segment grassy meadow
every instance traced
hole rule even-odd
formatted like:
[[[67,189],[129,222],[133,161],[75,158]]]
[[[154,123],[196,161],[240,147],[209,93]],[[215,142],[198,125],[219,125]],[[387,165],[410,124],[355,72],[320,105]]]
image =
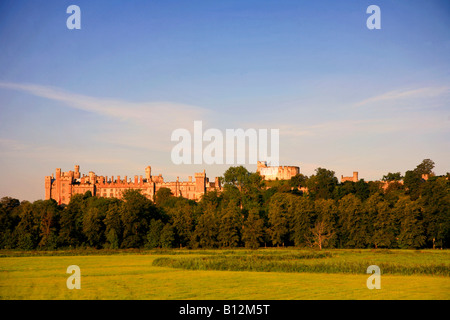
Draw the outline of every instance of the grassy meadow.
[[[48,251],[0,251],[0,299],[154,299],[158,300],[189,299],[207,300],[212,299],[247,299],[251,300],[306,299],[417,299],[450,300],[450,250],[325,250],[321,251],[271,248],[251,251],[243,249],[217,250],[126,250]],[[381,290],[369,290],[366,285],[367,277],[366,268],[374,264],[381,268]],[[81,272],[81,289],[69,290],[65,283],[70,275],[65,272],[69,265],[79,265]]]

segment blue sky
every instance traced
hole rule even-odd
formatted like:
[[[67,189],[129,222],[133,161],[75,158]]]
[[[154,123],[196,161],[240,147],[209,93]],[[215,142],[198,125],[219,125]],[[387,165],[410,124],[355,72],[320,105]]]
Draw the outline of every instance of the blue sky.
[[[0,195],[35,200],[44,197],[43,179],[57,168],[67,171],[79,164],[83,173],[94,171],[99,175],[131,176],[144,174],[144,167],[151,164],[154,174],[162,173],[166,180],[182,179],[205,169],[209,178],[222,175],[227,165],[173,165],[169,155],[175,143],[170,141],[171,132],[179,127],[193,130],[193,120],[202,120],[205,128],[280,128],[280,164],[300,166],[301,172],[310,176],[318,166],[333,170],[338,177],[351,175],[356,170],[364,180],[377,180],[388,172],[406,172],[428,157],[435,161],[437,175],[449,172],[450,78],[450,2],[444,1],[302,1],[274,0],[170,1],[27,1],[17,0],[0,2],[0,175]],[[73,3],[81,8],[81,30],[68,30],[66,8]],[[381,30],[368,30],[366,8],[373,3],[381,8]],[[248,169],[254,171],[257,167],[249,164]]]

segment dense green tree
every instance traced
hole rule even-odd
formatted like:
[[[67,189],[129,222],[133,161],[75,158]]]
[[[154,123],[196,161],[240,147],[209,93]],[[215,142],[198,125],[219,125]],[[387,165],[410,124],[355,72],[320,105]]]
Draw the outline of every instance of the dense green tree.
[[[218,246],[218,240],[217,240],[219,225],[219,220],[217,212],[217,208],[210,204],[207,207],[203,213],[199,215],[195,229],[192,236],[191,243],[192,247],[212,248]]]
[[[147,236],[146,248],[153,249],[161,246],[161,235],[164,225],[161,221],[162,220],[157,220],[153,219],[150,221],[149,230]]]
[[[239,189],[239,191],[241,191],[245,184],[249,183],[250,173],[245,167],[241,166],[236,166],[238,167],[232,167],[228,168],[224,174],[223,178],[225,184],[229,184],[233,185]]]
[[[15,238],[13,235],[15,229],[20,220],[17,209],[20,205],[20,201],[17,199],[9,197],[3,197],[0,201],[0,248],[11,248],[15,247]]]
[[[113,201],[109,206],[104,220],[103,220],[105,227],[105,233],[106,241],[105,246],[111,249],[116,249],[120,248],[122,242],[123,228],[120,209],[121,205],[121,201]]]
[[[264,231],[264,220],[261,218],[257,209],[251,209],[247,217],[244,222],[242,232],[242,240],[246,248],[257,249],[260,245],[263,239]]]
[[[71,197],[69,204],[61,211],[60,218],[60,228],[59,233],[58,240],[61,246],[70,246],[77,247],[85,242],[85,238],[83,232],[83,212],[86,206],[85,199],[84,195],[76,194]]]
[[[289,182],[289,184],[291,187],[300,188],[307,187],[307,183],[308,177],[305,175],[299,173],[292,177],[291,178]]]
[[[170,201],[174,198],[174,196],[170,188],[163,187],[159,189],[158,190],[155,195],[155,202],[156,206],[160,207],[167,206]]]
[[[48,200],[38,200],[33,203],[33,214],[39,217],[40,226],[39,227],[39,232],[40,240],[38,244],[40,248],[53,249],[57,247],[57,236],[59,213],[59,209],[58,205],[55,200],[52,199]]]
[[[177,200],[172,207],[167,209],[167,214],[169,215],[171,223],[174,229],[174,235],[175,239],[174,241],[177,245],[181,247],[186,246],[190,246],[190,242],[195,226],[195,222],[197,214],[196,209],[196,203],[183,198],[176,198]]]
[[[161,231],[160,239],[160,243],[162,248],[172,248],[175,240],[175,235],[173,226],[169,223],[168,223],[164,225]]]
[[[362,201],[366,200],[370,195],[370,189],[368,184],[362,179],[355,183],[355,195]]]
[[[315,213],[312,217],[312,222],[313,228],[311,229],[313,238],[320,248],[324,246],[328,246],[333,247],[336,245],[337,237],[337,221],[338,209],[336,205],[334,200],[330,199],[319,199],[314,201],[314,209]]]
[[[432,171],[435,166],[435,162],[430,159],[425,159],[413,170],[416,171],[420,176],[425,175],[434,175],[433,171]]]
[[[154,204],[148,199],[138,190],[128,190],[123,193],[123,201],[120,210],[121,219],[123,227],[123,238],[121,246],[124,248],[133,248],[142,247],[145,243],[145,239],[147,235],[149,224],[152,219],[159,220],[161,216]]]
[[[410,196],[412,200],[416,200],[419,198],[423,181],[423,180],[420,173],[414,170],[408,170],[410,171],[406,171],[404,179],[404,185],[406,190],[406,194],[410,195]]]
[[[421,197],[418,201],[423,211],[424,226],[426,230],[427,243],[429,247],[450,247],[450,181],[444,177],[432,177],[423,185]]]
[[[369,215],[364,211],[363,204],[360,198],[353,194],[348,194],[339,201],[339,206],[338,211],[339,211],[340,237],[341,244],[345,247],[356,248],[365,248],[370,242],[370,226]]]
[[[290,217],[290,222],[291,238],[296,246],[302,246],[307,245],[310,234],[311,222],[315,214],[315,210],[314,203],[311,199],[304,197],[294,197],[293,200],[293,211]]]
[[[365,211],[370,220],[371,227],[370,238],[369,242],[376,248],[388,248],[393,246],[395,242],[395,236],[397,232],[393,215],[392,210],[388,202],[384,200],[380,194],[374,194],[364,203]]]
[[[315,199],[329,199],[333,197],[334,190],[338,183],[337,179],[334,171],[319,167],[315,171],[317,172],[308,179],[307,184],[308,189],[311,197]]]
[[[356,190],[355,187],[356,183],[352,181],[345,181],[339,185],[334,189],[333,196],[334,199],[338,200],[349,194],[355,194]]]
[[[269,203],[268,214],[269,223],[270,227],[268,231],[269,233],[272,244],[277,246],[281,245],[285,246],[285,242],[289,240],[289,221],[291,220],[293,209],[294,204],[293,203],[293,195],[286,193],[276,193],[271,199]]]
[[[388,174],[383,176],[382,181],[388,182],[393,181],[399,181],[403,179],[403,178],[400,172],[393,173],[389,172]]]
[[[403,198],[398,201],[395,206],[394,211],[398,219],[399,223],[399,233],[397,237],[398,241],[399,248],[418,248],[422,247],[425,243],[426,238],[422,218],[420,205],[417,201],[413,201],[407,198]]]
[[[20,218],[20,221],[15,230],[15,240],[17,240],[17,248],[25,250],[31,250],[36,248],[39,242],[39,221],[34,214],[33,209],[33,205],[27,201],[23,201],[18,209],[18,214]]]
[[[242,224],[241,212],[235,201],[230,201],[222,208],[220,216],[220,222],[218,226],[218,242],[221,247],[234,247],[238,246],[240,239],[240,231]]]

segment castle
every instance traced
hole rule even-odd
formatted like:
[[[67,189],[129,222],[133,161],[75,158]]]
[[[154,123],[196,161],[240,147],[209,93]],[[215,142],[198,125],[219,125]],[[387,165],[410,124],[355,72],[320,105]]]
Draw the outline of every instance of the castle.
[[[353,172],[353,176],[351,177],[343,177],[345,176],[341,175],[341,183],[343,183],[347,181],[353,182],[357,182],[359,181],[358,178],[358,172]]]
[[[266,162],[257,161],[257,170],[264,179],[265,180],[288,180],[300,173],[300,168],[295,166],[267,166]]]
[[[168,188],[176,196],[180,196],[194,200],[199,200],[203,194],[209,191],[217,190],[221,190],[220,180],[216,177],[215,182],[210,182],[206,175],[205,170],[201,173],[195,173],[194,181],[190,175],[187,181],[179,181],[178,176],[176,181],[172,182],[165,182],[161,174],[152,177],[150,165],[145,168],[145,178],[142,176],[134,176],[134,180],[130,179],[126,176],[122,179],[119,175],[115,180],[114,175],[110,178],[102,176],[98,176],[92,171],[87,175],[81,175],[79,169],[79,165],[75,165],[74,171],[63,172],[57,167],[55,175],[45,176],[45,200],[54,199],[59,204],[68,204],[71,197],[75,194],[83,194],[89,190],[93,196],[121,198],[122,192],[128,189],[140,190],[148,198],[153,200],[157,191],[161,188]]]
[[[216,177],[214,182],[210,182],[206,175],[205,170],[200,173],[195,173],[194,180],[190,175],[187,181],[180,181],[178,177],[174,182],[165,182],[161,174],[152,177],[150,165],[145,168],[145,177],[135,175],[133,180],[125,176],[122,180],[120,176],[108,178],[108,176],[98,176],[92,171],[87,175],[81,175],[79,165],[75,165],[74,171],[62,172],[60,168],[56,168],[56,173],[45,177],[45,200],[54,199],[59,204],[68,204],[71,197],[75,194],[83,194],[89,190],[93,196],[121,198],[122,192],[129,189],[139,190],[149,199],[154,200],[157,191],[161,188],[169,188],[174,196],[181,196],[188,199],[199,201],[205,193],[211,191],[222,191],[222,187],[218,177]],[[300,168],[296,166],[267,166],[266,162],[257,161],[257,170],[264,180],[288,180],[300,173]],[[358,182],[358,172],[353,172],[353,176],[349,177],[341,176],[341,184],[347,181],[354,182]],[[383,182],[383,189],[386,189],[390,182]],[[307,192],[307,188],[303,188],[302,191]]]

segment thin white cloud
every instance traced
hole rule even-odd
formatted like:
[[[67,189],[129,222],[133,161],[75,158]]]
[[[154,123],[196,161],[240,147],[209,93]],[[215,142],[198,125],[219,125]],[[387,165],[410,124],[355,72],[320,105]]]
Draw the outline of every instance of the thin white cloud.
[[[65,106],[127,121],[131,121],[138,124],[150,126],[154,129],[163,129],[169,125],[173,128],[171,130],[191,124],[195,120],[206,119],[209,114],[208,110],[200,107],[170,102],[146,102],[140,103],[114,99],[93,97],[69,92],[57,87],[18,83],[4,82],[0,82],[0,88],[16,90],[51,100],[62,102]]]
[[[395,90],[384,93],[358,102],[354,104],[354,107],[360,107],[376,103],[401,100],[408,99],[423,99],[439,97],[450,93],[450,87],[446,86],[439,87],[425,87],[416,89],[408,90]]]

